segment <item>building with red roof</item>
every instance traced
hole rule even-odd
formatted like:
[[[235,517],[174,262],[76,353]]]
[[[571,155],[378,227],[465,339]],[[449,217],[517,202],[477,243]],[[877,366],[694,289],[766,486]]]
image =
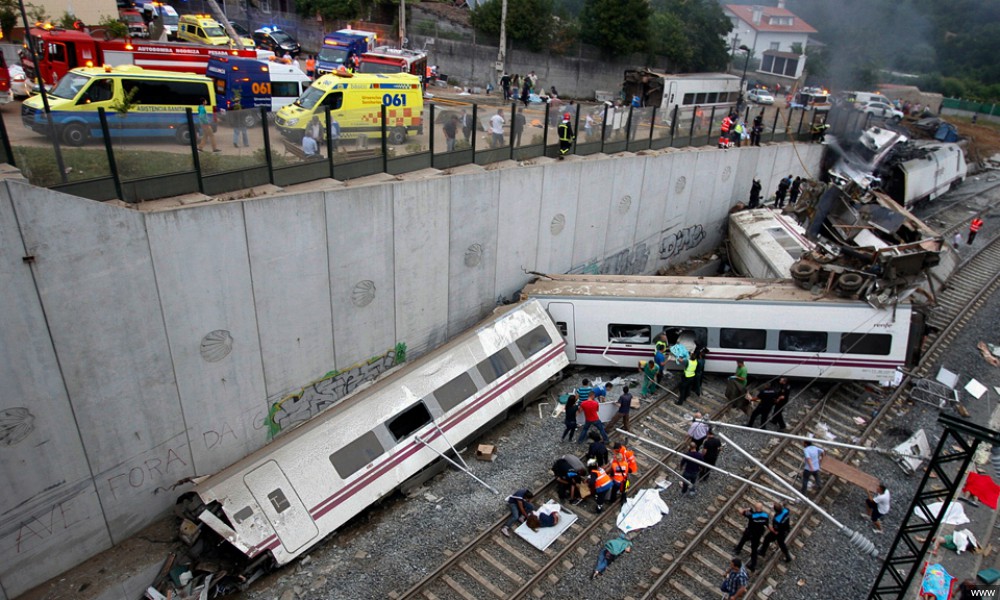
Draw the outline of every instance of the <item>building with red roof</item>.
[[[744,45],[751,49],[751,57],[760,57],[761,65],[757,72],[791,80],[799,79],[802,75],[806,59],[805,52],[809,35],[818,31],[786,8],[784,0],[778,0],[777,6],[745,5],[728,4],[724,6],[724,12],[734,25],[728,40],[735,53],[739,47]]]

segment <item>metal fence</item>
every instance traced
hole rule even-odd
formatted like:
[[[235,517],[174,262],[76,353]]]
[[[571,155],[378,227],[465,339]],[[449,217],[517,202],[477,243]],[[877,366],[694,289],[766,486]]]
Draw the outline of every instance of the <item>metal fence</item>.
[[[566,112],[577,135],[567,154],[581,155],[717,145],[722,112],[675,110],[665,117],[658,109],[573,104],[557,109],[549,105],[492,105],[431,103],[405,116],[389,107],[362,115],[327,109],[306,123],[277,122],[263,109],[222,112],[203,125],[190,110],[165,129],[143,130],[136,115],[100,110],[94,122],[83,127],[55,124],[56,144],[45,123],[35,125],[35,133],[14,143],[0,120],[0,159],[20,168],[31,183],[94,200],[120,199],[131,203],[192,193],[215,195],[269,184],[285,186],[327,178],[346,180],[382,173],[399,174],[427,168],[445,169],[462,165],[560,156],[558,125]],[[761,142],[808,139],[813,124],[827,117],[799,110],[768,108]],[[749,107],[742,116],[749,123],[763,108]]]
[[[954,98],[945,98],[942,102],[942,109],[952,109],[966,111],[974,113],[992,116],[1000,116],[1000,107],[995,103],[985,103]]]

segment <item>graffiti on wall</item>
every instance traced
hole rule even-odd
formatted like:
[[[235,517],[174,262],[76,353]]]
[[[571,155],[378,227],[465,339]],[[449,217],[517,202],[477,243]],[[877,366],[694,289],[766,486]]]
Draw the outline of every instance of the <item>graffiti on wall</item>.
[[[648,262],[650,250],[644,241],[631,248],[624,249],[600,260],[596,259],[574,268],[569,271],[570,274],[600,274],[623,275],[637,275],[645,272]]]
[[[12,446],[24,440],[34,429],[34,417],[28,409],[23,407],[14,407],[9,409],[0,410],[0,446]]]
[[[697,224],[672,233],[666,233],[661,240],[659,249],[660,259],[667,260],[676,256],[685,251],[693,249],[699,245],[705,238],[706,234],[702,225]]]
[[[298,391],[272,403],[265,422],[269,440],[274,438],[284,430],[296,424],[307,421],[352,392],[361,384],[372,381],[389,369],[406,361],[407,348],[405,343],[400,342],[393,348],[381,354],[342,370],[332,371]]]

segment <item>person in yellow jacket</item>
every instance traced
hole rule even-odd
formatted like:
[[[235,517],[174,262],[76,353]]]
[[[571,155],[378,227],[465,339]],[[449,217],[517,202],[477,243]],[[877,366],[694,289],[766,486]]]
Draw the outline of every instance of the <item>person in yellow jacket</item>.
[[[599,466],[596,459],[589,459],[588,466],[590,473],[588,484],[593,493],[596,504],[596,512],[601,513],[614,484],[613,480],[601,466]]]
[[[695,355],[691,355],[687,358],[681,360],[681,364],[683,371],[680,386],[678,399],[675,402],[676,405],[682,405],[686,400],[690,392],[696,377],[698,364],[698,359]]]
[[[568,112],[563,114],[563,118],[558,126],[559,148],[559,159],[562,160],[569,152],[575,139],[574,133],[570,122],[571,116]]]

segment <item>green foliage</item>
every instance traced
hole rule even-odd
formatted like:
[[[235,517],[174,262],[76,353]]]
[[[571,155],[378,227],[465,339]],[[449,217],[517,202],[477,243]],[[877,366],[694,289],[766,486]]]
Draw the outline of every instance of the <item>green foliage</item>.
[[[60,27],[67,29],[73,29],[75,23],[77,19],[74,15],[68,12],[64,12],[56,24]]]
[[[685,44],[686,48],[681,54],[688,56],[687,60],[674,65],[675,70],[684,72],[717,71],[724,69],[729,59],[729,50],[726,45],[725,37],[732,28],[731,22],[724,14],[720,5],[714,0],[653,0],[652,5],[656,12],[671,15],[679,22],[683,24],[683,42],[673,42]],[[677,36],[675,24],[671,34]],[[659,35],[659,31],[653,30],[652,35]]]
[[[534,52],[546,48],[549,41],[553,23],[553,0],[508,0],[506,24],[506,35],[508,40],[525,44]],[[499,36],[502,5],[501,0],[489,0],[471,11],[471,22],[476,31],[494,37]]]
[[[48,15],[45,9],[45,7],[36,5],[31,3],[25,3],[25,11],[30,23],[43,22],[43,23],[49,21]]]
[[[586,0],[580,15],[581,38],[584,42],[594,45],[610,55],[625,55],[644,50],[647,44],[651,14],[648,0]]]
[[[109,106],[124,118],[138,103],[134,99],[138,91],[138,87],[134,87],[126,93],[114,99]]]
[[[657,12],[652,15],[650,22],[649,52],[654,55],[665,57],[669,62],[668,68],[676,68],[680,65],[691,65],[694,55],[693,48],[689,44],[685,29],[685,24],[676,14],[665,12]]]
[[[806,46],[806,68],[809,79],[814,79],[818,80],[817,82],[825,80],[828,74],[829,70],[827,54],[823,46]]]
[[[109,38],[124,38],[128,37],[128,28],[125,23],[111,16],[103,16],[98,26],[104,29]]]
[[[295,4],[300,14],[307,15],[319,15],[325,20],[348,20],[353,19],[359,16],[361,8],[359,0],[295,0]]]

